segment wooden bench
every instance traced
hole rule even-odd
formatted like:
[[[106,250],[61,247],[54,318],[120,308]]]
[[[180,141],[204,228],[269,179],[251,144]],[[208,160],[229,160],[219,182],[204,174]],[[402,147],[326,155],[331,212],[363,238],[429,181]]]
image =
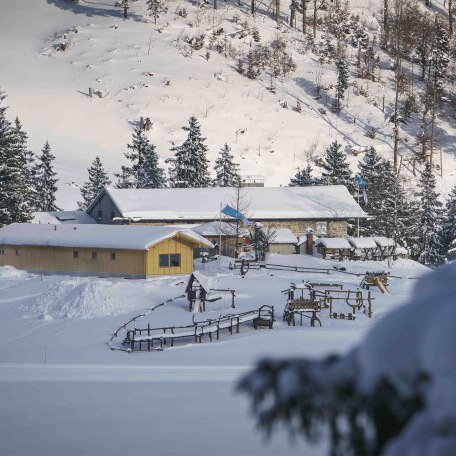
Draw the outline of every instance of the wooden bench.
[[[300,324],[302,327],[303,321],[303,317],[310,319],[310,326],[313,327],[315,326],[315,322],[317,321],[321,328],[322,324],[318,316],[318,312],[320,312],[320,302],[313,299],[298,298],[298,299],[290,301],[287,305],[285,309],[283,319],[287,322],[289,327],[292,323],[294,327],[296,323],[295,318],[296,314],[300,314]]]

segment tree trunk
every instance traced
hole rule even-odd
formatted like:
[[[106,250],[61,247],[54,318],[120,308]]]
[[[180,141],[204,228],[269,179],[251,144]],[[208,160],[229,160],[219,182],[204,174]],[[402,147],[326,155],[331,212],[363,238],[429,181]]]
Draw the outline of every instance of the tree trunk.
[[[398,168],[398,157],[399,139],[400,141],[399,134],[398,105],[399,99],[399,81],[401,69],[401,59],[397,55],[396,62],[395,89],[394,119],[394,157],[393,155],[394,171],[397,176]]]
[[[317,0],[314,0],[313,21],[313,34],[314,40],[316,37],[317,17]]]
[[[213,2],[213,6],[214,10],[217,10],[217,0],[214,0]]]
[[[255,5],[256,7],[255,3],[255,0],[251,0],[251,12],[252,16],[255,16],[255,8],[256,10]]]
[[[294,7],[290,12],[290,21],[289,26],[293,28],[294,27],[296,22],[295,19],[296,13]]]
[[[453,32],[453,9],[452,5],[453,1],[451,0],[449,0],[448,4],[449,20],[449,33],[450,37],[452,36]]]
[[[385,46],[386,49],[389,37],[389,17],[388,19],[389,13],[389,0],[384,0],[383,9],[383,26],[384,30]]]
[[[302,30],[303,34],[306,34],[307,30],[306,14],[307,12],[307,2],[306,0],[302,0]]]
[[[123,17],[126,19],[128,16],[128,4],[124,4]]]
[[[280,12],[281,14],[280,7],[280,0],[275,0],[276,10],[276,22],[279,23],[280,23]]]

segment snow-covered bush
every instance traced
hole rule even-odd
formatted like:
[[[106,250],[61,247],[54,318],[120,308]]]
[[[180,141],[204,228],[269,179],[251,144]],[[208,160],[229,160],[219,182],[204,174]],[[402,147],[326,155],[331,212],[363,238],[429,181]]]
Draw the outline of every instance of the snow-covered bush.
[[[261,428],[270,434],[279,423],[284,423],[292,434],[301,433],[310,441],[315,442],[329,435],[331,454],[439,455],[456,453],[456,366],[454,352],[456,344],[456,263],[428,275],[419,282],[409,303],[383,318],[370,332],[364,342],[342,357],[332,356],[322,360],[297,359],[283,360],[264,360],[240,381],[238,388],[250,395],[254,413]]]

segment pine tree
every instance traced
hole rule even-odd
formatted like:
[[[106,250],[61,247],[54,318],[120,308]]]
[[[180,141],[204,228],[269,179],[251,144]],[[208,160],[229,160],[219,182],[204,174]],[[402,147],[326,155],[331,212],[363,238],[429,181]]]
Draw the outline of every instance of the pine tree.
[[[147,0],[147,8],[149,12],[149,13],[154,19],[154,24],[156,24],[160,14],[165,13],[167,12],[167,8],[163,1],[164,0]]]
[[[455,247],[452,243],[456,241],[456,186],[454,186],[448,200],[446,204],[445,216],[443,222],[443,231],[442,235],[443,247],[443,254],[448,258],[448,253],[450,249]]]
[[[57,185],[58,180],[56,176],[58,174],[54,171],[53,162],[55,158],[51,151],[50,144],[46,141],[34,170],[34,175],[36,192],[36,199],[35,210],[44,212],[49,211],[55,211],[60,209],[56,206],[55,195],[57,189]]]
[[[139,125],[134,131],[132,137],[132,143],[127,145],[129,152],[125,153],[125,157],[131,162],[131,166],[121,166],[121,173],[114,175],[119,179],[116,184],[116,188],[160,188],[164,186],[165,182],[164,170],[158,166],[158,156],[155,150],[155,146],[151,144],[143,127]]]
[[[195,116],[191,116],[189,120],[189,126],[182,129],[188,132],[187,138],[182,145],[171,148],[175,153],[173,158],[166,160],[167,163],[171,163],[173,167],[169,170],[171,186],[181,188],[187,188],[208,187],[211,182],[208,167],[208,161],[206,157],[207,147],[204,143],[206,138],[201,136],[200,126]]]
[[[434,267],[440,265],[443,261],[442,253],[443,247],[442,237],[443,205],[439,200],[439,195],[436,191],[436,181],[430,163],[426,162],[425,167],[421,175],[419,184],[420,188],[419,197],[420,197],[419,220],[419,250],[417,253],[417,259],[423,264],[430,267]]]
[[[346,160],[346,156],[342,150],[342,145],[335,141],[327,148],[325,160],[323,164],[322,183],[329,185],[345,185],[351,194],[354,194],[354,189],[353,176],[350,167]]]
[[[1,105],[6,97],[4,93],[0,91],[0,227],[1,226],[17,222],[22,223],[31,221],[30,196],[30,188],[25,178],[26,157],[22,141],[23,136],[19,135],[17,131],[6,118],[7,107]]]
[[[88,170],[89,180],[85,182],[81,189],[81,194],[83,198],[84,202],[78,202],[79,210],[86,210],[90,205],[95,198],[103,188],[111,183],[108,176],[103,167],[99,156],[97,156]]]
[[[449,38],[448,33],[445,27],[436,15],[435,29],[436,31],[436,39],[433,59],[434,75],[434,85],[440,92],[443,88],[443,81],[447,76],[448,67],[450,60],[449,58],[450,50]]]
[[[155,147],[152,143],[144,150],[144,157],[138,169],[138,175],[137,188],[164,188],[166,181],[165,173],[163,169],[159,167],[159,157],[155,150]]]
[[[349,74],[347,62],[340,60],[335,63],[336,64],[338,75],[337,83],[335,87],[336,89],[336,97],[334,103],[334,112],[340,112],[341,108],[341,101],[344,97],[345,92],[348,87]]]
[[[239,171],[239,165],[234,162],[234,157],[231,153],[231,148],[225,143],[219,154],[219,157],[216,159],[214,169],[216,173],[216,177],[213,181],[213,186],[220,187],[235,187],[238,185],[240,178],[238,171]]]
[[[298,170],[294,177],[290,179],[289,187],[303,187],[316,185],[316,179],[312,177],[311,172],[312,174],[312,168],[309,163],[305,168],[299,169]]]

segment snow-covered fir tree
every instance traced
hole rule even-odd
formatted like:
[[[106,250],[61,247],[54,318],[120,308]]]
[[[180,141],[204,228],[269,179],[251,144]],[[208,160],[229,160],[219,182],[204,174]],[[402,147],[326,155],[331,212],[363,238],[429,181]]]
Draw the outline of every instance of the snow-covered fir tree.
[[[206,138],[202,137],[199,123],[195,116],[191,116],[189,120],[189,125],[184,127],[183,130],[188,132],[187,138],[182,145],[172,147],[171,150],[175,152],[174,157],[165,161],[173,166],[169,169],[170,178],[170,182],[173,187],[184,188],[208,187],[211,183],[206,154],[208,149],[204,142]]]
[[[34,169],[34,178],[35,182],[34,186],[36,190],[36,199],[35,210],[44,212],[49,211],[54,211],[59,210],[56,204],[55,194],[57,190],[57,185],[58,179],[56,176],[57,174],[54,170],[53,162],[55,158],[51,151],[50,144],[46,141],[41,153],[37,158],[37,162]]]
[[[131,166],[121,166],[121,173],[115,174],[118,179],[116,184],[116,188],[160,188],[164,186],[165,182],[165,177],[164,170],[159,167],[159,158],[156,152],[155,147],[149,140],[143,127],[139,125],[134,131],[132,137],[132,143],[127,145],[129,151],[125,153],[125,157],[130,161]]]
[[[158,19],[161,14],[167,12],[167,7],[163,0],[147,0],[147,8],[149,12],[149,13],[154,19],[154,24],[156,24]]]
[[[0,226],[6,225],[17,222],[22,223],[31,221],[30,194],[30,188],[25,176],[26,156],[22,142],[23,137],[19,135],[15,129],[7,119],[6,116],[7,106],[1,106],[6,96],[3,92],[0,92]]]
[[[213,181],[213,186],[220,187],[236,187],[238,184],[240,179],[239,172],[239,164],[235,163],[234,157],[231,153],[231,148],[225,143],[223,147],[220,151],[218,158],[216,159],[214,169],[216,173],[216,177]]]
[[[335,112],[340,112],[341,108],[341,100],[343,100],[346,89],[348,88],[349,74],[348,66],[346,62],[342,60],[338,60],[336,63],[337,73],[337,83],[335,87],[336,91],[336,94],[333,107]]]
[[[316,185],[316,179],[312,177],[312,168],[309,163],[307,166],[301,169],[299,167],[295,176],[290,179],[289,187],[300,187],[311,186]]]
[[[18,152],[23,158],[24,165],[22,170],[25,181],[28,187],[29,201],[29,206],[31,210],[33,210],[36,197],[36,191],[34,187],[34,155],[32,151],[28,149],[27,145],[28,137],[27,133],[23,129],[20,120],[16,117],[12,130]]]
[[[416,259],[426,266],[433,267],[440,265],[443,261],[442,222],[443,224],[443,204],[439,199],[439,195],[436,191],[436,182],[430,163],[426,162],[425,167],[421,175],[419,183],[420,190],[419,195],[420,200],[419,217],[419,248]]]
[[[436,15],[435,26],[435,45],[432,63],[434,70],[434,84],[438,91],[443,89],[443,82],[447,77],[448,67],[450,60],[449,56],[450,54],[450,45],[448,33],[445,26]]]
[[[448,254],[450,249],[455,247],[452,243],[456,241],[456,186],[454,186],[445,207],[445,215],[443,221],[442,244],[443,242],[443,253],[446,258],[448,258]]]
[[[335,141],[327,148],[325,159],[323,163],[322,184],[329,185],[345,185],[351,194],[354,194],[354,181],[351,169],[346,159],[346,155],[342,150],[342,145]]]
[[[88,174],[89,178],[83,185],[81,189],[81,194],[83,198],[83,202],[78,202],[79,210],[86,210],[95,198],[103,188],[111,183],[107,174],[104,169],[101,161],[98,155],[92,163],[92,164],[88,169]]]

